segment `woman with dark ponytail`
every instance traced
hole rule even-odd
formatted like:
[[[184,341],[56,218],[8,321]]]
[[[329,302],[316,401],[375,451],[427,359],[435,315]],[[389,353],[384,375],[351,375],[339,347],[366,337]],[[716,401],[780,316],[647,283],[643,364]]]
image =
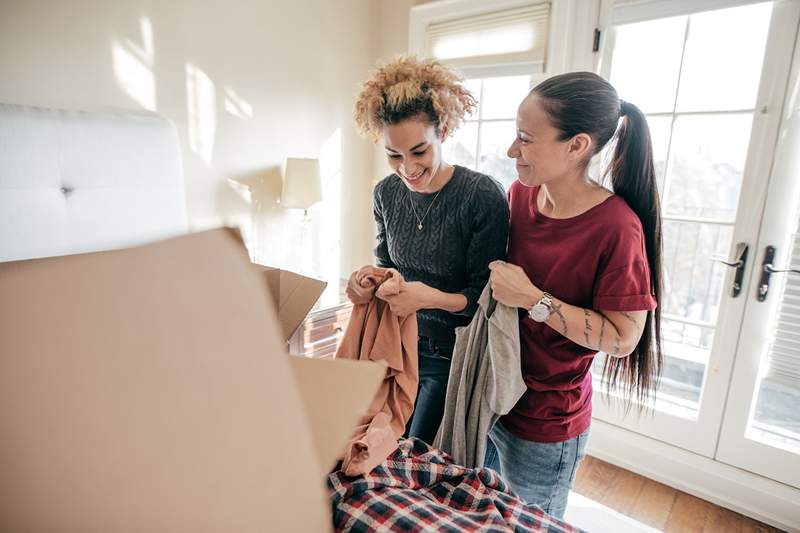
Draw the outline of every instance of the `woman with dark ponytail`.
[[[645,117],[635,105],[620,100],[614,88],[601,77],[585,71],[551,77],[535,87],[518,108],[517,135],[507,154],[517,162],[518,179],[509,190],[511,220],[507,262],[492,263],[491,283],[495,300],[521,309],[520,327],[523,378],[529,388],[512,411],[496,424],[490,434],[485,464],[501,472],[519,496],[562,518],[576,470],[584,454],[591,420],[592,378],[589,369],[597,352],[607,353],[603,376],[610,388],[620,387],[625,397],[643,404],[652,398],[660,374],[661,220],[650,136]],[[589,175],[589,162],[611,141],[614,153],[608,171],[611,191]]]

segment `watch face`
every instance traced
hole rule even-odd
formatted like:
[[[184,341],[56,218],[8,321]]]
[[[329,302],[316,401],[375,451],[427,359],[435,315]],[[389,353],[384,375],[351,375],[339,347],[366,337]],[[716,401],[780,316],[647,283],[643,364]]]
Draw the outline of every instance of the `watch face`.
[[[537,303],[530,311],[530,315],[532,319],[538,322],[543,322],[549,317],[550,313],[550,309],[545,305],[541,303]]]

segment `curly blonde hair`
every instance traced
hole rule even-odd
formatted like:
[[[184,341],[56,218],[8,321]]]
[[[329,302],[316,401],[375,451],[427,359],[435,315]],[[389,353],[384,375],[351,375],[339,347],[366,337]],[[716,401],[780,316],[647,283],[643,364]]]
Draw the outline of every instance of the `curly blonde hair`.
[[[445,127],[448,135],[452,135],[458,128],[466,116],[475,111],[476,103],[474,97],[462,84],[463,78],[453,70],[434,60],[421,60],[413,56],[398,56],[392,61],[377,68],[363,85],[355,103],[354,115],[357,126],[361,133],[377,141],[381,136],[384,125],[397,123],[423,114],[440,131],[440,127]]]

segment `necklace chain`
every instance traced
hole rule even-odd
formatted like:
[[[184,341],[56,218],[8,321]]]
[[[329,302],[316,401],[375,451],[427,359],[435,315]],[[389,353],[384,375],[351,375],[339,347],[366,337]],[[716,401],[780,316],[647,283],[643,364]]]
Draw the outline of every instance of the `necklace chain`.
[[[420,232],[423,228],[423,223],[425,219],[430,211],[432,207],[442,190],[441,188],[434,197],[421,219],[418,215],[414,206],[413,199],[409,190],[409,201],[413,212],[418,223],[417,228]]]

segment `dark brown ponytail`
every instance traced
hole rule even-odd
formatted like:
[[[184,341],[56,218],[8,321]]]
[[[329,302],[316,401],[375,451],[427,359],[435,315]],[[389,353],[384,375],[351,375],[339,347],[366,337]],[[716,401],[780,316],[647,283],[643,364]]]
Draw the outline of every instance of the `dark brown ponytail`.
[[[661,316],[662,268],[661,264],[662,240],[660,205],[655,173],[650,133],[644,114],[633,104],[621,100],[621,111],[622,119],[616,133],[616,139],[611,163],[609,167],[612,187],[615,193],[623,198],[638,216],[642,224],[651,278],[651,290],[659,304],[655,311],[648,313],[643,333],[635,351],[629,358],[607,358],[604,368],[604,376],[609,383],[616,384],[618,375],[622,373],[627,385],[627,393],[635,392],[639,400],[646,400],[656,386],[662,368],[661,337]]]

